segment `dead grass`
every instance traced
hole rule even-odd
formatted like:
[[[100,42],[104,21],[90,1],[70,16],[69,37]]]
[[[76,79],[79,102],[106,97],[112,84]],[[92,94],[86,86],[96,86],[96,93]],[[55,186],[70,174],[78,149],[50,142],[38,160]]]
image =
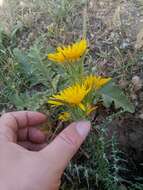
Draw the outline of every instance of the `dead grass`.
[[[132,89],[132,83],[130,82],[134,76],[138,75],[140,78],[143,71],[141,49],[143,45],[143,36],[142,32],[143,20],[141,1],[131,1],[99,0],[84,0],[80,1],[72,0],[73,1],[65,0],[35,0],[6,0],[0,8],[0,23],[9,34],[14,26],[22,28],[17,38],[18,40],[18,47],[24,50],[28,49],[38,38],[42,36],[45,46],[56,46],[59,44],[67,44],[82,37],[83,33],[83,27],[90,45],[90,51],[88,56],[90,57],[89,61],[93,66],[93,70],[96,70],[99,74],[106,75],[113,77],[127,93],[130,97],[134,97]],[[84,19],[85,11],[86,7],[86,19]],[[84,22],[83,20],[86,20],[86,27]]]

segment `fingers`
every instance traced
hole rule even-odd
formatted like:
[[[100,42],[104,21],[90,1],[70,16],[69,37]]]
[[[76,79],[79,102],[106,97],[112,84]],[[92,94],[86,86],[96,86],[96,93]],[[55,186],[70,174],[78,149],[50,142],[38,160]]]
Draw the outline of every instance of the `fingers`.
[[[46,143],[38,144],[32,143],[28,141],[22,141],[17,143],[19,144],[19,145],[27,149],[27,150],[34,151],[39,151],[46,147],[48,145]]]
[[[57,136],[53,142],[44,149],[41,151],[41,155],[43,154],[47,161],[47,158],[57,170],[58,169],[64,170],[68,163],[71,159],[75,153],[76,153],[80,146],[83,142],[88,134],[90,130],[90,122],[86,121],[79,121],[81,122],[73,123],[70,125]]]
[[[22,128],[30,126],[34,126],[45,122],[46,120],[46,116],[44,114],[37,112],[24,111],[20,111],[18,112],[12,112],[4,114],[0,119],[0,140],[5,141],[3,140],[9,141],[16,142],[17,136],[17,134],[18,128]]]
[[[31,151],[39,151],[45,147],[47,146],[46,139],[46,137],[44,133],[39,129],[32,127],[30,128],[23,128],[18,131],[18,136],[17,140],[19,145]]]
[[[29,127],[31,128],[23,128],[18,131],[18,141],[29,141],[35,143],[40,143],[38,144],[45,142],[46,138],[46,135],[41,131],[39,131],[41,130],[33,127]]]
[[[24,111],[19,111],[17,112],[10,112],[3,115],[2,116],[0,119],[0,125],[3,124],[4,124],[13,129],[21,128],[23,127],[30,126],[34,126],[42,123],[46,121],[46,116],[43,114],[38,112]]]

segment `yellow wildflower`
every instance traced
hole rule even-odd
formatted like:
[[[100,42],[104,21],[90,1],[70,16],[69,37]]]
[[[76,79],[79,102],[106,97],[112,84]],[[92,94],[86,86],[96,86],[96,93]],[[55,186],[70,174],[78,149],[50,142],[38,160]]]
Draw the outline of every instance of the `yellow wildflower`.
[[[89,91],[90,90],[86,89],[84,85],[83,85],[76,84],[72,86],[67,88],[62,91],[57,95],[53,95],[48,102],[50,104],[55,105],[53,106],[58,106],[68,104],[71,106],[77,106],[81,108],[83,110],[85,110],[85,106],[82,103],[83,100],[88,93]]]
[[[69,112],[63,112],[59,115],[58,119],[62,121],[68,121],[70,118],[71,117]]]
[[[64,47],[66,46],[62,47],[58,47],[57,50],[57,52],[48,54],[48,59],[52,61],[62,63],[67,62],[71,62],[76,61],[83,56],[86,51],[87,47],[87,41],[84,39],[82,39],[82,40],[71,45]]]
[[[94,89],[98,89],[105,85],[106,84],[112,79],[110,78],[105,78],[101,76],[89,75],[89,77],[88,75],[84,81],[84,84],[85,88],[90,90]]]

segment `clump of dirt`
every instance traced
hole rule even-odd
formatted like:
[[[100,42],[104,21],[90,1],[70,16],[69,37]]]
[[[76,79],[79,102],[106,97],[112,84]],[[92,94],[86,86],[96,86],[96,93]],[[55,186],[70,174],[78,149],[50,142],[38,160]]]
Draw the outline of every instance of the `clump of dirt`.
[[[133,114],[127,114],[126,116],[120,119],[117,119],[112,122],[109,127],[109,137],[111,137],[115,133],[118,138],[119,142],[119,146],[121,150],[127,154],[129,159],[131,159],[136,163],[142,163],[143,161],[143,124],[143,120],[136,118],[135,118]]]
[[[118,143],[119,147],[126,155],[129,162],[132,167],[136,167],[138,174],[142,171],[143,171],[143,167],[140,165],[143,161],[143,112],[143,82],[142,78],[138,76],[134,76],[132,79],[132,85],[130,86],[132,102],[133,100],[135,107],[135,113],[131,114],[126,114],[123,116],[112,121],[110,125],[108,126],[109,128],[109,139],[115,133],[118,138]]]

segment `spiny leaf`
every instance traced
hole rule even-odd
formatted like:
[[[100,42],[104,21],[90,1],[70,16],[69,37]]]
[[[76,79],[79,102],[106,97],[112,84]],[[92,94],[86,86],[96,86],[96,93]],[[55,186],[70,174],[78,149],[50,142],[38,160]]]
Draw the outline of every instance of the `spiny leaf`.
[[[20,65],[21,65],[23,69],[26,74],[31,75],[32,70],[31,72],[32,68],[31,65],[29,63],[28,58],[20,49],[16,48],[13,50],[13,55],[14,53],[15,58]]]
[[[18,110],[23,110],[25,108],[29,110],[38,111],[36,110],[40,109],[41,105],[42,105],[47,101],[48,91],[43,92],[39,93],[38,92],[34,94],[31,96],[27,93],[20,94],[18,95],[16,94],[10,97],[9,98],[10,102],[15,105]]]
[[[111,82],[111,83],[108,84],[101,89],[100,88],[99,92],[101,95],[103,99],[104,104],[108,107],[114,102],[116,108],[123,108],[123,110],[129,112],[133,113],[134,111],[134,107],[130,102],[123,92],[116,86],[115,85],[115,84]]]

